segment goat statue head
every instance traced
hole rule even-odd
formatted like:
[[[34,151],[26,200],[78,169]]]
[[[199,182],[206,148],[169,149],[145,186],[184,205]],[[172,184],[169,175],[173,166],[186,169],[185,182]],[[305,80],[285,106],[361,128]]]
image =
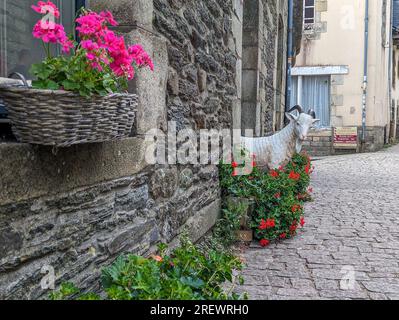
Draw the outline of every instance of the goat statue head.
[[[313,110],[309,110],[306,114],[301,107],[298,105],[290,109],[286,114],[287,118],[294,124],[294,128],[295,134],[299,142],[301,143],[307,139],[308,133],[311,128],[313,128],[316,123],[320,121],[319,119],[316,119],[316,115]],[[292,112],[297,111],[298,113],[297,115]]]

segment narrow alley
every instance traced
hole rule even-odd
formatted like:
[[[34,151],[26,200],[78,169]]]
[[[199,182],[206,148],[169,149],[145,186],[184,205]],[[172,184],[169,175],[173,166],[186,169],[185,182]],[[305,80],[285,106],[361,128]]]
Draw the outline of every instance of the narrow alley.
[[[307,215],[306,225],[296,238],[273,245],[265,249],[253,247],[244,254],[248,268],[244,271],[246,283],[240,290],[248,292],[251,299],[399,299],[399,202],[398,198],[399,180],[399,145],[381,152],[375,153],[329,157],[314,162],[316,168],[313,178],[313,185],[315,201],[308,204],[306,209]]]

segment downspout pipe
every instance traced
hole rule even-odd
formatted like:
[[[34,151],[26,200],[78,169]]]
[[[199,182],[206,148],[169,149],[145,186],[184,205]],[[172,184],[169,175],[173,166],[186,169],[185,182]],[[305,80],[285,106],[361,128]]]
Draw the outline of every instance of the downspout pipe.
[[[361,141],[364,146],[366,139],[366,127],[367,107],[367,103],[368,69],[368,50],[369,44],[368,46],[369,40],[369,0],[365,0],[365,17],[364,24],[365,22],[364,39],[364,73],[363,80],[362,111],[362,132]]]
[[[287,81],[286,90],[286,110],[287,112],[290,108],[291,104],[292,82],[292,63],[294,55],[293,48],[293,36],[294,20],[293,15],[294,17],[293,1],[295,0],[288,0],[288,28],[287,51],[287,68],[286,83]]]
[[[392,89],[393,81],[392,77],[393,69],[392,71],[393,65],[393,60],[392,62],[393,56],[393,0],[391,0],[390,3],[390,14],[389,35],[389,51],[388,72],[388,91],[389,89],[388,100],[389,98],[388,104],[389,108],[388,113],[390,121],[392,121],[391,117],[392,111]],[[389,130],[391,129],[390,122],[389,124]],[[389,135],[392,135],[391,131]],[[388,143],[390,142],[389,140]]]

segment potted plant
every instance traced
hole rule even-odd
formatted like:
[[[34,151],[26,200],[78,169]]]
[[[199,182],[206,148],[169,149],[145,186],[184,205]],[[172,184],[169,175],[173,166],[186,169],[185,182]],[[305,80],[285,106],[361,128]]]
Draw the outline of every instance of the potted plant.
[[[43,15],[43,18],[36,23],[33,29],[33,36],[41,40],[47,57],[40,63],[32,66],[31,73],[36,77],[32,82],[32,87],[0,87],[0,96],[6,103],[15,136],[22,142],[60,147],[64,147],[80,143],[100,142],[129,136],[135,117],[137,98],[134,94],[127,93],[127,82],[134,78],[136,68],[149,67],[152,71],[154,67],[150,57],[140,45],[127,46],[123,37],[116,34],[108,27],[118,25],[109,11],[98,13],[83,9],[76,21],[76,29],[79,42],[66,35],[64,27],[56,22],[60,15],[59,9],[50,1],[46,2],[39,1],[37,6],[32,6],[33,10]],[[55,45],[61,46],[64,55],[53,56],[51,48]]]

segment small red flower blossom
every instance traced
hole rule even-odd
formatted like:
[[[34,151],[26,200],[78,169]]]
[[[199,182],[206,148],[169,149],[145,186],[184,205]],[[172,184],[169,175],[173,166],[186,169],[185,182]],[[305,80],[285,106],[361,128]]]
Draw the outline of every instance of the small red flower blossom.
[[[283,234],[280,234],[279,238],[282,239],[286,239],[287,235],[286,233],[281,233]]]
[[[289,177],[289,179],[294,180],[296,181],[300,179],[300,174],[293,171],[291,171]]]
[[[263,239],[260,241],[260,245],[263,247],[267,247],[270,243],[270,241],[266,239]]]
[[[297,228],[298,228],[297,221],[294,221],[290,227],[290,231],[292,234],[296,232]]]
[[[279,177],[279,173],[275,170],[272,170],[270,173],[270,175],[274,178],[275,178]]]
[[[310,167],[308,164],[305,168],[305,171],[308,176],[311,172],[310,169]]]
[[[232,175],[234,177],[238,176],[238,174],[234,169],[234,173],[233,171]]]
[[[238,163],[236,162],[232,162],[232,166],[233,168],[237,168],[238,167]]]
[[[274,196],[274,198],[279,199],[281,198],[281,193],[279,192],[278,194],[277,192]]]
[[[304,227],[305,223],[305,221],[304,217],[301,217],[300,222],[301,227]]]
[[[308,190],[309,193],[313,193],[313,188],[310,187]]]
[[[275,226],[275,220],[273,219],[269,219],[265,220],[263,218],[259,227],[260,230],[264,230],[272,228],[276,227]]]
[[[252,162],[252,167],[256,167],[257,165],[255,161]]]
[[[297,204],[295,205],[293,205],[292,208],[292,212],[295,213],[298,211],[299,211],[303,208],[299,205]]]

